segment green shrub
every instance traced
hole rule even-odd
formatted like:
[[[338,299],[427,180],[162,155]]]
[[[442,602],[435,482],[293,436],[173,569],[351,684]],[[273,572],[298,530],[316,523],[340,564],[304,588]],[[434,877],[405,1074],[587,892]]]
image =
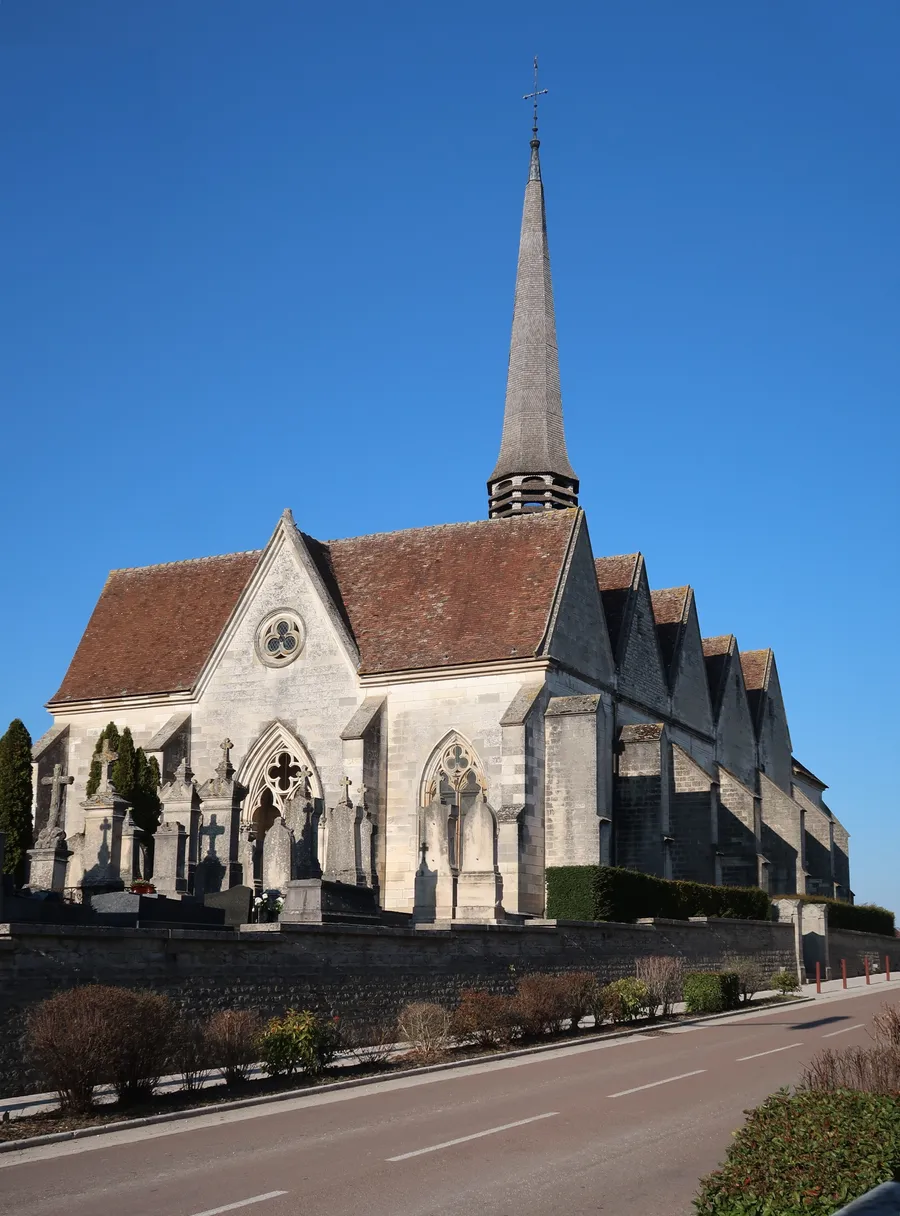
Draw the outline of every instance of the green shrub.
[[[697,916],[765,920],[770,918],[769,896],[759,888],[727,887],[664,879],[637,871],[605,866],[567,866],[547,868],[547,916],[556,919],[629,922],[648,917],[682,919]]]
[[[599,1010],[594,1014],[599,1024],[601,1018],[618,1024],[630,1021],[644,1014],[649,1014],[652,997],[647,984],[634,977],[624,977],[605,986],[599,992]],[[597,1017],[598,1012],[602,1017]]]
[[[722,1167],[703,1181],[694,1205],[699,1216],[827,1216],[879,1184],[890,1180],[900,1157],[900,1105],[890,1097],[851,1092],[804,1092],[793,1095],[783,1092],[774,1095],[750,1113],[746,1124],[736,1135]]]
[[[301,1070],[311,1076],[318,1076],[333,1060],[337,1045],[336,1025],[333,1020],[325,1019],[311,1012],[290,1009],[283,1016],[270,1019],[260,1040],[260,1056],[266,1073],[275,1076],[290,1076]]]
[[[733,972],[715,972],[711,973],[689,973],[685,975],[683,988],[686,1012],[690,1014],[724,1012],[738,1007],[740,996],[740,983],[738,975]]]
[[[895,933],[895,913],[877,905],[866,904],[854,905],[841,900],[823,896],[801,895],[790,895],[782,897],[796,900],[805,903],[823,904],[827,909],[829,927],[833,929],[847,929],[893,937]]]
[[[786,996],[799,990],[800,985],[796,975],[790,971],[786,970],[779,970],[772,974],[770,982],[772,989],[779,992],[782,996]]]

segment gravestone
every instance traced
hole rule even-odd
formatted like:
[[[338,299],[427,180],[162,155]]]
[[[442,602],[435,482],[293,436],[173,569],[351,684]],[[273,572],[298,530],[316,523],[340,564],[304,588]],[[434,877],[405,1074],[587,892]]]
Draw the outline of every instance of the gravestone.
[[[105,744],[98,758],[100,768],[100,783],[96,793],[82,802],[84,813],[83,875],[81,885],[85,891],[120,891],[124,886],[121,874],[121,839],[122,827],[129,805],[116,791],[109,778],[109,769],[119,757]]]
[[[225,911],[190,899],[170,899],[164,896],[125,891],[91,895],[90,906],[98,922],[123,927],[222,928],[225,923]]]
[[[262,884],[264,889],[270,891],[283,891],[293,876],[292,869],[295,842],[293,833],[287,825],[283,817],[279,817],[269,828],[263,840]]]
[[[501,901],[502,883],[496,859],[496,823],[492,810],[485,801],[478,799],[465,813],[462,828],[462,865],[457,882],[456,919],[482,922],[503,920],[504,915]]]
[[[318,879],[297,879],[287,883],[284,895],[284,905],[279,919],[282,924],[326,924],[331,923],[380,924],[380,916],[374,891],[370,888]]]
[[[236,929],[249,922],[254,892],[251,887],[244,885],[237,885],[227,890],[210,894],[204,897],[205,907],[223,910],[225,918],[224,922],[226,927]]]
[[[324,878],[330,882],[340,882],[354,885],[358,884],[358,856],[357,809],[349,798],[350,780],[345,777],[342,781],[344,795],[327,814],[327,836]]]

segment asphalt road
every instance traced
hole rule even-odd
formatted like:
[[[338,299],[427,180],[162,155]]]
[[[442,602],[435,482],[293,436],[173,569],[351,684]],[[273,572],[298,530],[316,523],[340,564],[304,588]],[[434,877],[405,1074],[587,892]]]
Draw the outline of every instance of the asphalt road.
[[[598,1044],[580,1044],[535,1055],[303,1098],[0,1155],[0,1212],[44,1216],[93,1216],[117,1210],[133,1216],[214,1216],[232,1210],[254,1216],[472,1216],[627,1216],[688,1216],[699,1176],[717,1166],[745,1109],[796,1078],[803,1064],[821,1047],[866,1043],[868,1020],[886,998],[897,1002],[900,994],[878,988],[808,1004]]]

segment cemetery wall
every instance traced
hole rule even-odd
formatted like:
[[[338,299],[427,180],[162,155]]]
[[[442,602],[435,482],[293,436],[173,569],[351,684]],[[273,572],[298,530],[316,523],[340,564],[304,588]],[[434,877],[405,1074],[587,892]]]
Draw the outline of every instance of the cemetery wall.
[[[511,992],[518,977],[529,972],[592,970],[605,982],[633,973],[637,957],[658,954],[680,955],[690,969],[716,969],[731,955],[754,955],[768,972],[781,967],[795,968],[794,926],[788,923],[701,919],[686,922],[660,920],[635,924],[560,922],[533,922],[521,927],[461,925],[432,929],[271,925],[248,927],[236,932],[107,928],[16,924],[0,926],[0,1097],[36,1089],[22,1059],[22,1040],[28,1007],[58,991],[89,982],[149,988],[167,993],[188,1011],[204,1016],[225,1008],[255,1008],[268,1017],[294,1005],[366,1022],[393,1017],[406,1002],[429,999],[452,1006],[462,988],[472,985]]]

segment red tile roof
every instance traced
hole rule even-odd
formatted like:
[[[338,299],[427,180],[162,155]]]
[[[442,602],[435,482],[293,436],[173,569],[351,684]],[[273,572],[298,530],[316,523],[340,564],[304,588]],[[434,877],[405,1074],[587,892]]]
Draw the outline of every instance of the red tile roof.
[[[680,624],[683,619],[690,587],[685,586],[651,591],[651,601],[656,625]]]
[[[626,554],[595,559],[598,582],[601,591],[607,591],[625,589],[632,587],[638,562],[640,558],[640,553]]]
[[[720,635],[716,637],[702,639],[702,644],[704,656],[708,657],[728,654],[731,650],[733,639],[733,635]]]
[[[578,516],[574,509],[529,514],[514,518],[439,526],[330,542],[331,563],[361,654],[361,674],[427,668],[534,656],[542,641],[568,544]]]
[[[772,653],[770,649],[740,652],[740,658],[746,689],[751,690],[760,690],[765,687],[770,658]]]
[[[63,681],[52,703],[149,693],[190,690],[259,559],[260,551],[253,551],[111,572]]]
[[[445,525],[322,543],[305,538],[328,590],[359,644],[362,674],[457,665],[533,656],[541,645],[569,542],[579,514],[574,509],[466,524]],[[60,689],[50,704],[114,697],[189,690],[195,682],[259,560],[260,551],[111,572]]]

